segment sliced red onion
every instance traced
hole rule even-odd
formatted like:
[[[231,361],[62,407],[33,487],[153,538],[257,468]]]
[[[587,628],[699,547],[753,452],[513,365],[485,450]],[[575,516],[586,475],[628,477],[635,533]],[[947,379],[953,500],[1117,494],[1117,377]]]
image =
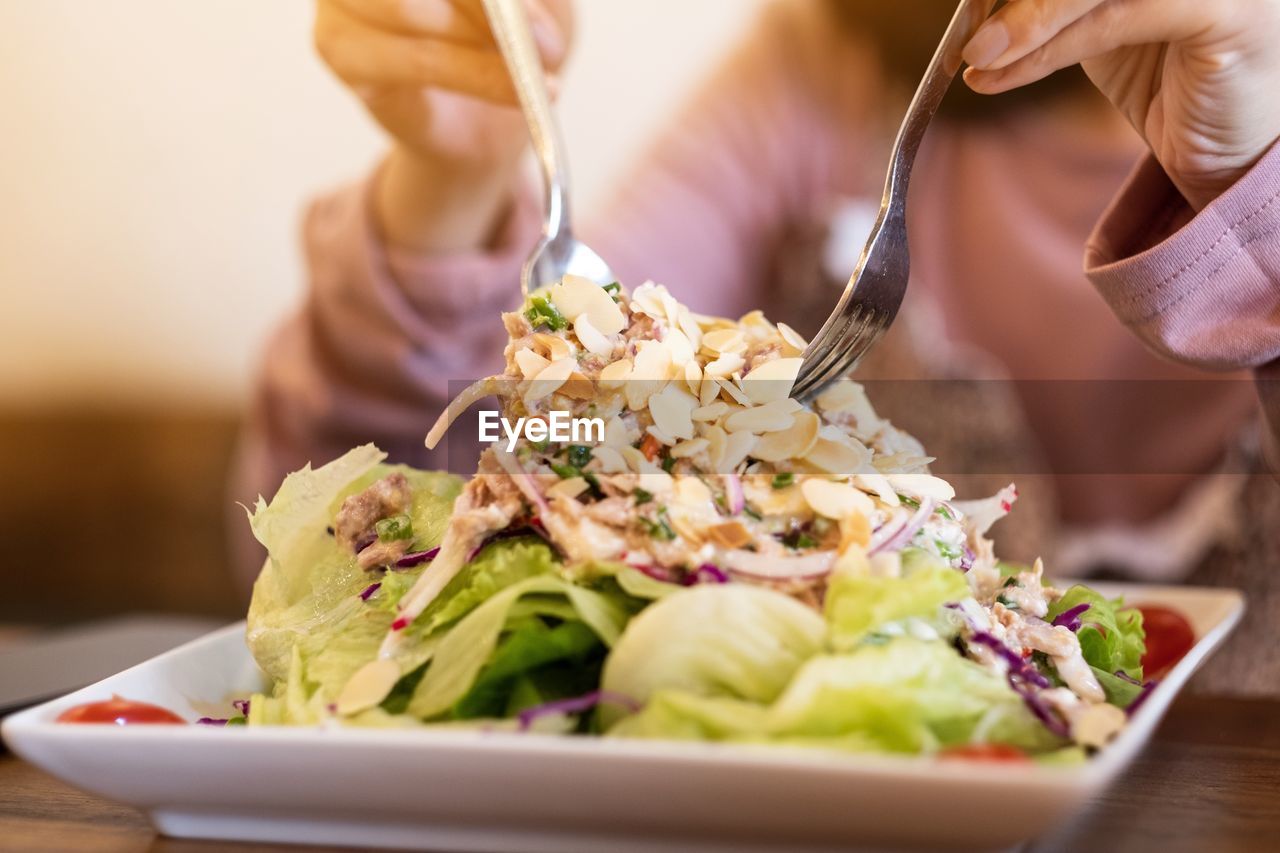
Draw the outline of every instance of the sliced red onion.
[[[413,568],[435,559],[440,551],[440,547],[438,546],[428,550],[407,554],[394,562],[394,568],[403,569]]]
[[[237,699],[232,701],[232,706],[241,716],[248,717],[250,710],[250,699]]]
[[[729,513],[733,516],[739,515],[745,509],[745,497],[741,481],[737,474],[731,473],[725,476],[725,487]]]
[[[631,712],[638,711],[642,705],[630,697],[610,691],[596,690],[581,696],[552,701],[526,709],[517,715],[518,724],[521,731],[527,731],[537,719],[548,715],[582,713],[602,704],[613,704],[622,706]]]
[[[1078,632],[1082,625],[1081,615],[1091,608],[1091,604],[1087,603],[1082,603],[1061,613],[1052,620],[1052,626],[1066,627],[1074,633]]]
[[[226,726],[229,721],[227,718],[221,718],[201,717],[196,722],[197,725],[215,726]]]
[[[377,582],[368,586],[359,594],[359,598],[363,601],[367,601],[381,586],[381,582]]]
[[[868,552],[868,557],[886,551],[893,551],[900,550],[908,545],[915,535],[928,520],[935,507],[935,500],[926,497],[922,499],[919,507],[913,515],[900,527],[886,536],[880,537],[879,542],[874,534]]]
[[[660,582],[674,584],[679,583],[679,580],[674,572],[662,566],[650,564],[642,565],[630,565],[634,568],[652,579]]]
[[[826,576],[833,569],[837,556],[835,551],[813,552],[798,556],[784,556],[766,555],[744,550],[733,550],[726,553],[723,558],[724,569],[732,573],[765,580],[814,579]]]

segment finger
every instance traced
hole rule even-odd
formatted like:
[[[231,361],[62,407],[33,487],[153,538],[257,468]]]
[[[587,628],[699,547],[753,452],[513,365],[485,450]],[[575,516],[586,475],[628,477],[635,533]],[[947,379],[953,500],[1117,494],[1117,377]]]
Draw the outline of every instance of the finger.
[[[357,90],[393,86],[436,87],[502,104],[516,104],[514,90],[504,63],[496,51],[469,47],[438,39],[403,36],[372,27],[346,14],[342,7],[322,1],[316,21],[316,48],[339,78]]]
[[[1035,82],[1058,70],[1101,56],[1123,47],[1169,43],[1190,39],[1213,25],[1212,17],[1207,18],[1199,0],[1108,0],[1088,14],[1068,26],[1052,39],[1015,62],[995,70],[972,68],[966,70],[964,79],[975,91],[986,94],[996,94]]]
[[[963,51],[963,58],[970,66],[986,70],[999,69],[1019,60],[1044,44],[1106,0],[1013,0],[992,16],[979,28]]]
[[[331,0],[349,15],[371,25],[405,35],[430,35],[466,44],[479,45],[490,43],[491,38],[487,27],[476,22],[464,9],[465,3],[454,0]]]

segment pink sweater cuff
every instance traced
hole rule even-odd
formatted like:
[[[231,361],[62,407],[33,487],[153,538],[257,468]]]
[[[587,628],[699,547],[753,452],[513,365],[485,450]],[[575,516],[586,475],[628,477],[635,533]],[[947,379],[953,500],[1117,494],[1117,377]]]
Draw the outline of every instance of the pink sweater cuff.
[[[1276,146],[1230,189],[1197,215],[1189,206],[1153,157],[1148,156],[1138,167],[1103,216],[1087,246],[1085,272],[1120,319],[1159,352],[1171,358],[1209,369],[1257,368],[1280,357],[1280,287],[1276,287],[1280,263],[1280,146]]]

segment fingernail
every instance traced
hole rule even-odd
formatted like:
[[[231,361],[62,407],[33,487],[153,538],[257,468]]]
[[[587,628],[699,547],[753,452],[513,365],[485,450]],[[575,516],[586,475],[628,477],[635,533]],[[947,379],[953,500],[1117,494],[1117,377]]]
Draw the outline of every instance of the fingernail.
[[[988,67],[1011,47],[1008,29],[999,21],[992,20],[985,23],[975,34],[962,53],[963,58],[969,65],[980,69]]]

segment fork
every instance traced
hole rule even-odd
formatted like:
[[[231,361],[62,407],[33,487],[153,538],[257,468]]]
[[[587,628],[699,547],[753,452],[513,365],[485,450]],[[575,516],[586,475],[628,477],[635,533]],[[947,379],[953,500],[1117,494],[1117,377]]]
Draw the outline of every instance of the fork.
[[[907,289],[910,265],[907,237],[906,206],[910,176],[925,132],[962,64],[961,51],[991,11],[996,0],[961,0],[912,100],[895,141],[878,218],[865,245],[857,267],[834,310],[806,350],[791,396],[805,401],[818,395],[826,386],[849,373],[894,321]]]
[[[532,251],[521,272],[521,290],[525,296],[539,287],[559,281],[567,274],[577,275],[604,286],[616,281],[613,273],[600,256],[572,235],[569,204],[569,180],[565,145],[553,111],[541,62],[522,0],[482,0],[497,43],[506,63],[528,125],[544,183],[545,209],[543,236]]]

